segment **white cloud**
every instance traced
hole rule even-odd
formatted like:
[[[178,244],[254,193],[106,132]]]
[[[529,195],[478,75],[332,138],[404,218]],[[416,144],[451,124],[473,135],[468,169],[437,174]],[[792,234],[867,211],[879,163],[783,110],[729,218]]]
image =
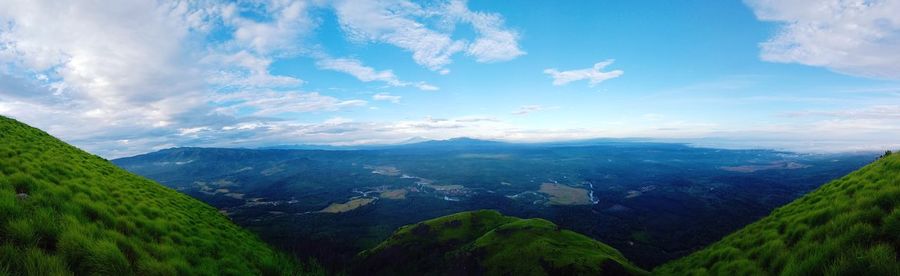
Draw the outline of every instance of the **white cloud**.
[[[321,60],[322,46],[306,42],[321,20],[315,17],[317,9],[335,11],[342,27],[352,39],[390,44],[410,52],[415,62],[442,74],[450,72],[446,67],[455,53],[465,53],[480,62],[503,61],[525,54],[517,46],[518,34],[506,30],[499,15],[469,11],[464,2],[437,2],[424,7],[405,1],[337,1],[333,6],[324,1],[285,1],[279,0],[224,3],[213,1],[159,1],[147,0],[104,2],[76,1],[22,1],[0,0],[0,83],[0,112],[31,124],[88,150],[110,158],[178,145],[223,145],[265,140],[297,124],[296,113],[337,111],[367,105],[364,100],[337,97],[315,92],[303,92],[298,87],[304,83],[299,77],[275,73],[271,66],[280,59],[303,56]],[[377,70],[351,58],[320,62],[325,69],[348,73],[365,82],[382,82],[390,86],[411,87],[428,91],[439,90],[434,84],[401,80],[390,70]],[[452,25],[471,24],[477,34],[471,40],[453,38],[453,27],[445,28],[443,20]],[[398,101],[400,97],[384,93],[372,100]],[[450,4],[454,4],[456,14],[449,15]]]
[[[297,86],[305,82],[297,78],[289,76],[279,76],[270,74],[269,68],[274,58],[291,56],[305,50],[301,42],[305,36],[317,27],[317,22],[310,16],[311,2],[270,0],[256,3],[230,4],[219,4],[209,8],[212,12],[210,21],[215,22],[221,21],[227,31],[231,31],[232,39],[217,45],[211,45],[211,52],[202,59],[204,63],[220,69],[209,74],[209,82],[223,89],[282,87]]]
[[[900,79],[900,11],[900,2],[881,0],[813,0],[791,1],[765,0],[745,0],[760,20],[776,22],[781,24],[778,34],[761,44],[761,58],[765,61],[802,64],[823,67],[845,74],[875,78]]]
[[[610,59],[605,61],[596,63],[592,68],[563,71],[560,71],[555,68],[544,69],[544,73],[550,75],[553,79],[553,84],[558,86],[567,84],[574,81],[585,80],[589,81],[590,86],[593,86],[607,80],[619,77],[623,74],[623,70],[615,70],[604,72],[601,70],[613,63],[615,61]]]
[[[399,103],[402,97],[400,96],[392,95],[388,93],[379,93],[372,96],[373,100],[380,101],[389,101],[393,103]]]
[[[354,1],[338,0],[334,4],[341,26],[350,37],[358,41],[374,41],[388,43],[412,52],[413,61],[432,70],[439,70],[451,62],[451,56],[465,49],[465,42],[453,40],[448,34],[438,32],[431,29],[413,19],[414,16],[424,15],[424,11],[418,5],[404,1]]]
[[[272,87],[283,88],[300,85],[302,81],[294,77],[273,75],[268,71],[273,59],[296,53],[295,42],[313,27],[305,17],[305,8],[295,3],[259,2],[246,6],[208,2],[117,1],[113,2],[69,1],[0,1],[0,108],[3,114],[24,121],[85,149],[106,156],[119,156],[185,143],[188,136],[180,136],[181,130],[199,129],[193,136],[212,139],[204,134],[222,125],[235,124],[251,119],[240,113],[222,114],[229,109],[210,105],[218,99],[221,91],[238,92],[246,98],[232,100],[249,108],[272,107],[269,111],[256,111],[252,116],[290,112],[326,111],[364,105],[366,101],[334,98],[316,93],[284,92],[280,94],[269,94]],[[270,20],[257,22],[242,17],[235,9],[258,9],[264,13],[271,13]],[[214,32],[236,32],[228,41],[209,41],[207,36]],[[271,99],[258,99],[264,94]]]
[[[438,87],[422,82],[415,83],[402,81],[394,74],[392,70],[386,70],[378,71],[371,67],[363,65],[362,62],[356,59],[340,58],[324,58],[316,62],[317,66],[322,69],[337,71],[349,74],[364,82],[378,81],[383,82],[391,86],[398,87],[412,86],[422,90],[431,91],[438,90]]]
[[[377,71],[371,67],[364,66],[359,60],[353,59],[340,58],[336,59],[326,59],[320,60],[316,63],[319,68],[347,73],[364,82],[379,81],[384,82],[392,86],[400,86],[402,83],[391,70]]]
[[[215,54],[208,56],[205,60],[224,68],[210,73],[208,77],[208,82],[223,88],[243,89],[248,88],[289,87],[301,85],[304,81],[295,77],[272,75],[269,71],[269,66],[273,63],[271,59],[252,54],[246,51],[242,51],[232,54]]]
[[[183,46],[194,32],[202,32],[189,23],[181,5],[177,3],[159,5],[153,1],[110,2],[0,1],[0,50],[9,54],[0,64],[11,70],[3,72],[5,85],[20,84],[12,89],[0,92],[0,100],[9,107],[5,114],[20,118],[65,139],[76,140],[113,135],[117,133],[142,133],[134,129],[145,128],[149,131],[169,121],[177,114],[190,110],[203,102],[205,84],[201,66],[191,61],[193,51]]]
[[[153,2],[115,3],[86,3],[42,1],[14,1],[2,4],[3,8],[0,12],[0,44],[6,45],[0,51],[11,53],[16,58],[8,62],[24,71],[38,72],[53,76],[53,80],[69,97],[95,101],[106,106],[112,106],[160,99],[198,87],[202,82],[193,81],[189,78],[196,75],[191,64],[181,61],[189,54],[182,49],[181,44],[191,30],[171,5],[156,6]]]
[[[231,4],[222,8],[222,20],[234,27],[234,43],[247,46],[255,52],[261,54],[265,54],[278,51],[295,50],[298,44],[297,40],[316,26],[315,22],[308,16],[309,2],[305,1],[269,1],[265,4],[254,8],[244,8],[245,12],[255,12],[273,17],[272,21],[257,21],[240,15],[241,10],[236,4]]]
[[[525,54],[518,46],[519,34],[505,28],[502,16],[494,13],[474,12],[468,9],[467,0],[453,0],[446,6],[447,14],[457,20],[471,24],[479,36],[466,48],[466,53],[476,58],[477,62],[497,62],[510,60]]]
[[[556,109],[559,107],[548,107],[541,105],[524,105],[519,107],[519,109],[511,113],[511,114],[516,115],[525,115],[536,112],[544,111],[549,110]]]
[[[365,1],[337,0],[334,5],[341,27],[351,39],[361,42],[381,42],[390,44],[411,52],[413,60],[417,63],[445,75],[450,71],[444,67],[452,62],[452,55],[462,52],[474,57],[479,62],[495,62],[509,60],[525,54],[518,46],[518,33],[505,29],[501,15],[496,14],[470,11],[465,1],[450,1],[443,4],[426,7],[404,0],[388,1]],[[472,43],[462,39],[453,39],[452,32],[457,23],[470,23],[478,34]],[[424,22],[438,16],[441,30],[430,29]]]
[[[800,117],[813,116],[832,117],[853,120],[873,119],[880,120],[899,120],[895,123],[900,123],[900,105],[877,105],[864,108],[852,109],[834,110],[822,111],[824,110],[792,112],[784,114],[789,117]]]
[[[308,93],[291,91],[287,92],[277,91],[254,91],[250,92],[242,92],[226,94],[219,97],[216,102],[225,107],[219,108],[219,111],[227,111],[230,113],[235,113],[237,109],[246,108],[254,108],[253,115],[262,116],[272,116],[287,113],[326,111],[334,111],[350,107],[364,106],[368,102],[361,100],[343,100],[313,92]]]

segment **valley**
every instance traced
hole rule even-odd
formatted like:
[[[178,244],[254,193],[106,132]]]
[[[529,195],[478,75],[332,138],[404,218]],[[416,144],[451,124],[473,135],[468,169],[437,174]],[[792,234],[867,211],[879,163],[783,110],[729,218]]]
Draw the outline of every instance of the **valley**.
[[[187,177],[177,189],[221,206],[216,208],[114,166],[25,125],[0,117],[0,157],[1,222],[0,274],[23,275],[111,274],[118,275],[281,275],[347,273],[354,275],[486,274],[493,275],[549,274],[554,275],[727,275],[896,275],[900,268],[896,260],[897,232],[900,222],[899,156],[886,152],[867,165],[793,199],[785,193],[786,204],[745,223],[729,215],[766,208],[767,200],[737,197],[729,191],[746,184],[739,194],[776,196],[775,183],[799,186],[806,177],[824,177],[818,174],[854,164],[845,162],[865,162],[866,154],[806,155],[754,150],[750,160],[721,158],[717,166],[703,166],[703,173],[754,174],[748,170],[723,170],[721,165],[799,172],[821,167],[809,175],[782,174],[764,186],[754,182],[731,182],[719,177],[716,182],[662,183],[647,181],[616,188],[610,183],[620,171],[606,170],[593,178],[577,174],[535,178],[528,174],[562,159],[521,170],[481,172],[474,181],[433,175],[428,170],[384,158],[385,153],[403,154],[402,149],[356,152],[265,151],[238,149],[170,149],[162,159],[123,161],[142,168],[178,167],[207,177]],[[679,152],[653,151],[661,156],[717,150],[670,144],[628,144],[639,152],[655,146]],[[502,151],[515,156],[539,155],[522,149],[511,145]],[[712,204],[717,212],[684,206],[691,201]],[[714,241],[675,239],[700,235],[723,235]],[[313,173],[293,174],[312,165],[329,164]],[[679,246],[693,246],[677,257],[665,254]],[[179,177],[178,170],[156,170],[166,176]],[[727,150],[724,155],[732,158],[748,152]],[[349,175],[346,182],[317,182]],[[664,164],[641,157],[637,164]],[[677,221],[658,221],[660,215],[674,216]],[[699,166],[694,163],[679,168],[682,173]],[[253,186],[266,177],[274,177],[262,187]],[[672,205],[658,208],[664,195]],[[446,154],[436,148],[426,158]],[[610,145],[594,145],[589,150],[597,151]],[[490,176],[506,180],[479,182]],[[658,199],[643,206],[639,200]],[[543,146],[540,151],[563,149]],[[266,168],[256,174],[254,167]],[[382,185],[367,185],[380,180]]]
[[[469,210],[492,209],[511,216],[543,218],[613,246],[640,267],[651,267],[694,251],[749,223],[823,183],[847,173],[872,160],[874,154],[801,154],[762,150],[728,150],[692,147],[686,145],[607,140],[576,144],[510,144],[474,140],[456,141],[450,140],[381,148],[349,150],[316,150],[177,148],[113,161],[118,165],[200,199],[216,207],[237,223],[254,231],[267,241],[304,258],[315,258],[327,266],[338,266],[351,260],[357,252],[378,244],[398,227],[427,219]]]

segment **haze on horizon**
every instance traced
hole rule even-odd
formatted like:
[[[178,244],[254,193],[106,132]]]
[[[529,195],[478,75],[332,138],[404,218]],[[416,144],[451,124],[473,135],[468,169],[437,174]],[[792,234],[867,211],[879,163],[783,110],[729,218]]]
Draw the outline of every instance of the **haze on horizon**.
[[[776,0],[666,2],[612,1],[573,2],[423,1],[151,1],[0,1],[0,115],[13,117],[109,159],[177,146],[252,147],[292,144],[346,145],[391,144],[420,138],[439,139],[462,137],[519,142],[636,137],[673,141],[696,141],[731,147],[766,147],[802,151],[880,150],[900,147],[900,1]]]

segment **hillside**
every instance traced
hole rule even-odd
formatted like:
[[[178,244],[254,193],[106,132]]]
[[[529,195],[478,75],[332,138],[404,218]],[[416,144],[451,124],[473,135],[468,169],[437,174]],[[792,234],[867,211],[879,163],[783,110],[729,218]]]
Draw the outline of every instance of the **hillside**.
[[[298,268],[292,259],[273,250],[252,234],[238,227],[214,208],[190,197],[118,168],[110,162],[66,144],[39,130],[0,115],[0,275],[231,275],[279,275],[296,274]]]
[[[450,215],[399,228],[389,239],[372,249],[360,253],[360,260],[356,267],[356,274],[397,275],[467,275],[477,274],[498,275],[638,275],[647,273],[631,264],[615,249],[587,237],[568,230],[562,230],[551,222],[541,219],[521,219],[502,215],[498,212],[483,210]]]
[[[900,154],[892,154],[842,178],[829,183],[793,202],[775,210],[768,216],[726,237],[720,241],[702,250],[683,258],[664,265],[655,270],[654,274],[667,275],[900,275],[900,262],[897,254],[900,249],[900,175]]]

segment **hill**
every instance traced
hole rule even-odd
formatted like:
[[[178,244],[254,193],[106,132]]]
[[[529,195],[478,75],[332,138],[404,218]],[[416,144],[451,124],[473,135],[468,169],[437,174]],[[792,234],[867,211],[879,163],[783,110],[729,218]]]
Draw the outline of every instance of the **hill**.
[[[691,255],[664,265],[655,270],[653,274],[666,275],[900,275],[900,262],[897,254],[900,249],[900,154],[888,155],[873,163],[844,177],[829,183],[806,195],[774,211],[768,216],[724,238],[720,241]]]
[[[357,274],[367,273],[379,275],[476,275],[480,274],[495,275],[638,275],[646,273],[628,262],[620,253],[611,247],[574,232],[561,229],[551,222],[541,219],[521,219],[502,215],[495,211],[484,210],[458,213],[399,228],[388,240],[374,248],[360,253],[360,260],[356,267]]]
[[[285,275],[297,273],[298,267],[292,259],[273,250],[252,234],[238,227],[214,208],[179,192],[120,169],[108,161],[75,148],[39,130],[0,115],[0,275],[244,275]]]

